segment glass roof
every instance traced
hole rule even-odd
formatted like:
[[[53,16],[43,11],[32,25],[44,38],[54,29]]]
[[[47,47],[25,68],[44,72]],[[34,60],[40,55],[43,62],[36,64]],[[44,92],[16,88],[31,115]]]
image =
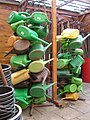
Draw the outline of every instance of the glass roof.
[[[90,10],[90,0],[56,0],[56,4],[58,9],[68,10],[71,11],[80,13]],[[39,5],[43,6],[44,5],[48,7],[51,7],[52,6],[51,2],[52,4],[52,0],[28,0],[28,4],[32,5],[31,4],[33,3],[35,5]],[[22,2],[24,0],[13,0],[16,1]]]

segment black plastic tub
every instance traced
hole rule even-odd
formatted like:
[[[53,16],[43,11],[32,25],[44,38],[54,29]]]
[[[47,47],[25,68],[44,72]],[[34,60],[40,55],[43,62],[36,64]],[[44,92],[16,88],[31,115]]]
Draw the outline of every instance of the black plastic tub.
[[[1,88],[0,86],[0,100],[4,100],[2,101],[0,101],[0,120],[8,120],[8,118],[10,118],[14,116],[15,114],[15,106],[14,93],[14,88],[10,86],[4,87],[6,86],[2,86]]]

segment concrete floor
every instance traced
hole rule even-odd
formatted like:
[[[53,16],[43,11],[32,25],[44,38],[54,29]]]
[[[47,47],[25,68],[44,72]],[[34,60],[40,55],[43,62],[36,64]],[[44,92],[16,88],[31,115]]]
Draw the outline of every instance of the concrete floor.
[[[79,93],[79,98],[82,98],[80,99],[82,100],[72,101],[65,101],[68,103],[65,107],[61,108],[61,107],[59,108],[54,105],[53,106],[45,107],[38,107],[34,108],[33,113],[33,114],[31,117],[29,114],[29,109],[28,107],[25,111],[24,109],[22,115],[23,116],[23,120],[90,120],[90,83],[83,83],[85,95],[82,95],[82,93]],[[84,102],[82,99],[85,99]]]

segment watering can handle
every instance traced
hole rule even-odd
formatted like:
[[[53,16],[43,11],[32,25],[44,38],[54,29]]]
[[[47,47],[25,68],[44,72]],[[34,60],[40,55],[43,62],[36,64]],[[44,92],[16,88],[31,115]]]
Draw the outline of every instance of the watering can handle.
[[[0,73],[2,81],[4,85],[4,86],[8,86],[7,81],[5,77],[4,72],[3,72],[1,64],[0,65]]]
[[[49,73],[45,74],[44,79],[43,77],[42,86],[43,86],[48,75],[48,74]]]
[[[30,16],[30,14],[26,12],[20,12],[17,14],[22,15],[23,14],[27,16]]]

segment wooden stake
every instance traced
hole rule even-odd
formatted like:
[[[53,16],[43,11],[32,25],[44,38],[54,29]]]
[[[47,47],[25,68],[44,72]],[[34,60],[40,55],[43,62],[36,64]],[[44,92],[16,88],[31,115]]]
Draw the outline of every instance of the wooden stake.
[[[53,46],[52,44],[53,48],[53,59],[54,57],[53,64],[53,72],[52,70],[53,74],[53,82],[57,82],[57,44],[56,40],[57,30],[56,17],[56,0],[52,0],[52,40]],[[52,95],[53,99],[53,100],[57,100],[57,85],[56,83],[53,87],[53,94],[52,92],[53,96]]]
[[[0,73],[1,79],[4,85],[4,86],[8,86],[4,73],[2,69],[1,63],[0,65]]]

